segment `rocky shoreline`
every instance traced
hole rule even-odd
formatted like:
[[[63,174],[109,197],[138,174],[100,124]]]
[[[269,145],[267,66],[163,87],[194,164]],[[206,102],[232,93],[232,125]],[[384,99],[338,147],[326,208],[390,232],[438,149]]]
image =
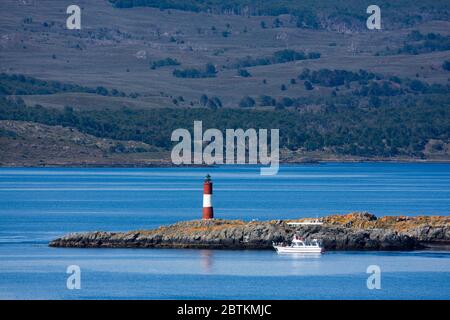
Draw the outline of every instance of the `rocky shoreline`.
[[[272,249],[272,242],[290,241],[295,233],[306,239],[319,239],[326,250],[412,250],[437,247],[444,250],[450,250],[450,217],[436,216],[405,217],[403,216],[378,218],[370,213],[354,213],[345,215],[335,215],[322,218],[323,225],[313,225],[291,226],[286,223],[306,220],[279,220],[259,222],[259,221],[246,222],[238,220],[212,220],[206,221],[198,220],[183,222],[150,230],[142,230],[127,232],[103,232],[73,233],[54,240],[49,243],[50,247],[81,248],[185,248],[208,249],[232,249],[236,250],[251,249]]]

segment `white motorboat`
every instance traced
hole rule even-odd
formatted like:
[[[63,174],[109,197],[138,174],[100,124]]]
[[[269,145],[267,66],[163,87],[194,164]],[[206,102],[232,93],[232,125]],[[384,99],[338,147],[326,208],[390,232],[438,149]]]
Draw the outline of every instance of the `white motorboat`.
[[[291,244],[288,245],[284,243],[273,243],[273,246],[278,253],[315,253],[315,254],[323,252],[323,249],[317,240],[313,239],[312,241],[308,242],[301,238],[295,235],[292,240]]]

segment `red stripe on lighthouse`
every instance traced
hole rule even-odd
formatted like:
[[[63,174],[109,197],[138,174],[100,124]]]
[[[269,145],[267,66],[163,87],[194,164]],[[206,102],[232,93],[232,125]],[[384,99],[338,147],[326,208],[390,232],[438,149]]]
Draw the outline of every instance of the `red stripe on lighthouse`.
[[[213,185],[211,180],[210,179],[209,175],[208,175],[205,180],[204,184],[203,205],[203,211],[202,218],[205,219],[213,219],[213,212],[212,199],[212,195]]]
[[[204,185],[204,194],[207,194],[212,195],[212,182],[205,182]]]

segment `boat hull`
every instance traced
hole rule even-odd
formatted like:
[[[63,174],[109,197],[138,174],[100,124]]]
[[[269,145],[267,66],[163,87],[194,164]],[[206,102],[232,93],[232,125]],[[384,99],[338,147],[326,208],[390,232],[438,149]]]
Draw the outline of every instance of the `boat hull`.
[[[323,248],[319,247],[290,247],[284,246],[286,247],[280,246],[274,246],[275,250],[279,253],[321,253],[323,252]]]

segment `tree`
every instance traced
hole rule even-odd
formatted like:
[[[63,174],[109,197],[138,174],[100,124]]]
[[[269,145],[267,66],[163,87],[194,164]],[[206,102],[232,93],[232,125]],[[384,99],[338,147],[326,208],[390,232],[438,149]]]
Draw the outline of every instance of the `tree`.
[[[218,72],[217,71],[214,65],[210,63],[207,64],[205,70],[206,68],[206,74],[213,75],[214,75]]]
[[[372,107],[377,108],[381,106],[381,100],[376,96],[371,96],[369,99],[369,106]]]
[[[317,52],[311,52],[309,53],[308,54],[308,59],[319,59],[321,56],[321,54]]]
[[[263,95],[259,97],[261,107],[262,106],[274,106],[276,102],[276,100],[270,96],[266,95]]]
[[[450,60],[444,62],[442,67],[443,67],[444,70],[450,71]]]
[[[252,75],[245,69],[239,69],[238,71],[238,75],[242,77],[251,77]]]
[[[252,98],[248,96],[245,96],[239,103],[239,107],[244,108],[250,108],[255,106],[255,100]]]
[[[203,94],[200,98],[200,104],[204,106],[206,106],[209,99],[207,95]]]
[[[294,104],[294,100],[288,97],[283,97],[281,101],[281,104],[282,102],[283,106],[288,107],[292,106]]]
[[[140,141],[169,151],[172,145],[168,137],[177,128],[190,126],[194,120],[210,121],[212,127],[222,130],[227,128],[252,127],[268,128],[280,125],[284,132],[280,137],[280,146],[292,149],[305,149],[321,152],[325,146],[331,151],[340,154],[372,157],[399,156],[421,156],[425,146],[430,139],[444,141],[449,141],[448,120],[450,116],[447,94],[437,95],[431,94],[421,98],[419,94],[397,99],[391,104],[388,98],[371,97],[370,105],[380,107],[366,108],[368,98],[361,98],[364,108],[352,107],[355,95],[346,100],[343,92],[336,100],[329,100],[320,112],[307,112],[297,113],[301,110],[282,110],[285,106],[282,100],[276,105],[277,111],[256,112],[253,108],[225,108],[216,110],[201,108],[166,108],[144,109],[128,108],[102,109],[45,108],[41,106],[26,106],[22,99],[13,99],[0,96],[0,120],[30,121],[50,125],[70,126],[82,132],[102,138]],[[0,74],[0,92],[4,92],[5,78],[15,77],[14,85],[19,85],[18,76]],[[304,98],[295,98],[293,104],[301,106],[318,100],[308,100]],[[252,99],[247,96],[242,106],[249,107],[253,106]],[[219,105],[213,97],[207,101],[207,107],[214,107],[210,100]],[[259,97],[258,103],[264,99],[271,101],[269,97]],[[323,99],[333,99],[324,95]]]
[[[216,77],[217,70],[216,69],[214,65],[210,63],[208,63],[205,67],[205,71],[203,71],[193,68],[181,70],[180,69],[176,69],[172,72],[175,77],[184,78],[209,78]]]
[[[177,66],[181,64],[175,59],[168,57],[167,58],[155,61],[152,62],[150,67],[154,70],[154,69],[166,66]]]
[[[211,101],[218,107],[222,107],[223,105],[222,106],[222,101],[216,96],[215,96],[211,98]]]
[[[419,80],[414,80],[410,82],[410,87],[413,91],[424,92],[426,88],[426,84]]]
[[[282,26],[282,23],[280,19],[279,18],[275,18],[275,20],[273,22],[273,26],[274,28],[278,28]]]
[[[218,105],[212,100],[208,100],[207,105],[208,108],[213,109],[217,109],[218,107]]]
[[[305,81],[304,84],[305,89],[309,91],[312,90],[313,90],[313,86],[310,81]]]
[[[97,94],[107,96],[108,94],[108,90],[105,88],[101,86],[100,86],[96,88],[96,92]]]

